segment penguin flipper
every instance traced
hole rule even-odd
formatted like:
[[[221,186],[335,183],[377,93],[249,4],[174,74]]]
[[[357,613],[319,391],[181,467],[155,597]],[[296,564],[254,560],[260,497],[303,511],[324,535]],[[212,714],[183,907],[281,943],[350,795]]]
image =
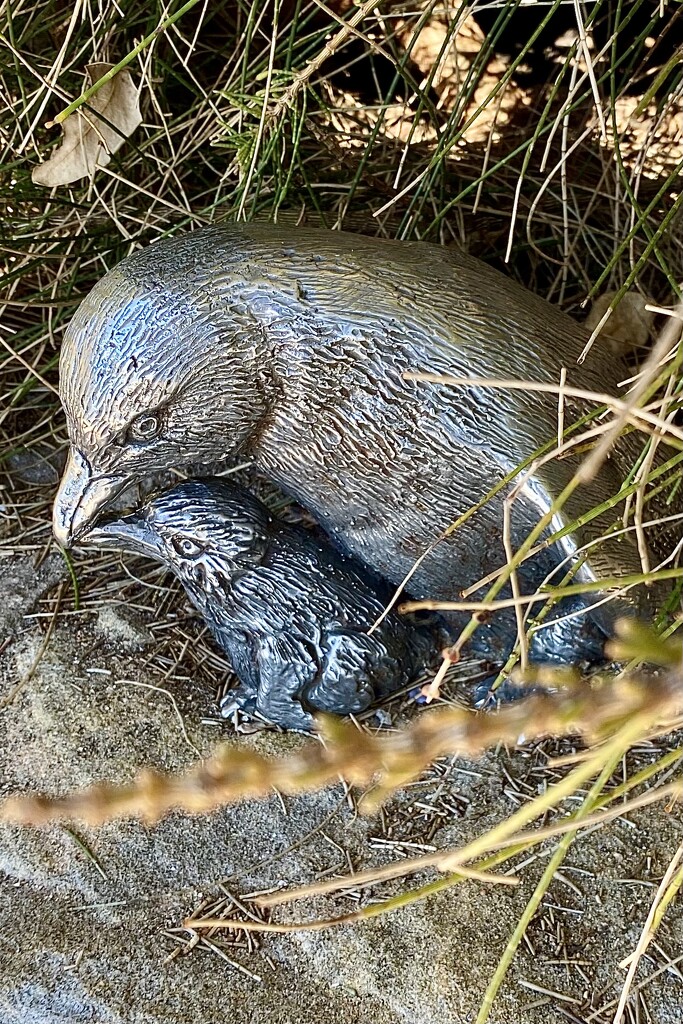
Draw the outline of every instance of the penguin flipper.
[[[302,695],[318,675],[319,665],[310,644],[290,634],[276,634],[259,638],[256,654],[258,681],[256,705],[261,715],[284,728],[310,732],[314,727],[314,718],[302,701]]]
[[[373,635],[349,631],[337,631],[326,635],[322,647],[322,668],[317,680],[305,693],[305,701],[315,709],[341,715],[361,713],[378,698],[391,690],[400,688],[404,681],[396,661],[389,656],[381,640]]]

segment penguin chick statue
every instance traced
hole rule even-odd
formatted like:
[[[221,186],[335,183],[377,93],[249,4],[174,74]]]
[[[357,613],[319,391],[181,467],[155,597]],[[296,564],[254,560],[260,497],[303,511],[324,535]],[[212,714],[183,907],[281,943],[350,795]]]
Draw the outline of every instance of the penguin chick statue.
[[[100,524],[89,533],[86,540],[136,551],[159,560],[175,574],[231,662],[241,686],[227,695],[222,710],[226,717],[236,708],[258,711],[264,718],[285,728],[309,731],[313,726],[313,712],[324,711],[342,715],[361,712],[377,700],[407,685],[419,674],[430,654],[435,653],[436,633],[416,627],[391,612],[370,636],[367,632],[383,611],[389,596],[362,568],[304,529],[276,519],[250,492],[216,479],[183,483],[149,501],[139,512]]]
[[[421,559],[405,590],[415,598],[452,599],[507,561],[502,540],[505,487],[465,520],[457,531],[435,544],[447,528],[558,433],[556,395],[469,385],[456,388],[406,377],[412,370],[477,378],[515,378],[557,384],[565,367],[568,386],[615,394],[627,371],[620,361],[595,345],[584,363],[576,363],[588,338],[582,327],[554,307],[481,262],[458,251],[424,243],[396,242],[338,232],[263,224],[227,224],[164,240],[130,255],[102,279],[80,305],[65,335],[60,361],[60,388],[72,448],[54,508],[54,534],[64,546],[77,541],[128,482],[172,468],[211,465],[222,459],[251,459],[259,471],[309,510],[335,542],[391,582],[399,584]],[[641,570],[638,550],[630,535],[611,536],[609,528],[620,512],[607,505],[635,463],[641,445],[626,437],[595,479],[584,483],[552,518],[552,531],[564,531],[553,551],[556,565],[586,547],[575,581],[589,583]],[[513,502],[509,538],[516,550],[573,478],[580,456],[541,460]],[[637,598],[632,589],[624,599],[605,601],[593,613],[603,630]],[[590,408],[568,397],[565,404],[567,425]],[[533,585],[532,559],[518,569],[521,592]],[[540,631],[538,653],[554,648],[552,630]],[[596,519],[584,514],[600,505],[608,511]]]

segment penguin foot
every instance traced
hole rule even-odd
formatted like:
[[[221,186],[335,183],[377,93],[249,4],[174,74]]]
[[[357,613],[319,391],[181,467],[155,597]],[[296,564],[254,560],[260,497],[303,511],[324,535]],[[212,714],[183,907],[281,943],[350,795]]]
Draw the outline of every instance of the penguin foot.
[[[255,715],[257,711],[257,691],[245,686],[240,685],[229,691],[221,700],[219,706],[221,717],[226,719],[231,718],[237,713],[243,714],[251,717]]]

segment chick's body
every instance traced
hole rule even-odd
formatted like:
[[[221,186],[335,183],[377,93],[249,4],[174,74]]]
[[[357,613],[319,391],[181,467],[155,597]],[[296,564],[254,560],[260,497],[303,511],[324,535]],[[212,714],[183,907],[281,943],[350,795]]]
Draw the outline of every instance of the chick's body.
[[[55,534],[65,544],[78,537],[127,480],[169,468],[244,456],[310,511],[337,543],[391,582],[400,583],[446,528],[557,434],[557,396],[474,384],[457,388],[405,378],[406,372],[425,371],[477,378],[519,378],[557,384],[565,366],[568,384],[601,393],[615,390],[626,372],[620,361],[594,347],[584,364],[576,364],[588,336],[569,317],[491,268],[460,252],[422,243],[394,242],[323,230],[245,224],[218,226],[161,242],[133,254],[103,278],[83,302],[67,331],[60,364],[61,388],[72,443],[70,460],[54,510]],[[421,560],[406,589],[415,597],[451,599],[506,561],[502,540],[504,488]],[[579,463],[572,457],[541,462],[512,505],[511,542],[516,549],[570,481]],[[616,493],[635,456],[627,441],[595,478],[572,494],[552,519],[553,530],[563,528]],[[588,582],[641,569],[636,547],[628,534],[589,546],[576,579]],[[554,564],[605,533],[611,512],[569,532],[553,549]],[[532,561],[519,568],[521,588],[537,585]],[[587,406],[566,400],[565,423],[586,411]],[[609,602],[597,615],[621,612],[618,602]],[[554,645],[551,630],[536,635]]]
[[[217,480],[183,483],[147,503],[138,513],[104,523],[89,538],[134,549],[159,559],[173,571],[230,660],[241,685],[237,694],[228,695],[228,707],[253,707],[271,721],[290,729],[311,729],[315,710],[344,714],[361,712],[375,701],[409,683],[419,672],[434,649],[435,636],[390,613],[370,636],[367,632],[382,612],[390,595],[364,569],[306,530],[274,518],[260,501],[242,488]]]

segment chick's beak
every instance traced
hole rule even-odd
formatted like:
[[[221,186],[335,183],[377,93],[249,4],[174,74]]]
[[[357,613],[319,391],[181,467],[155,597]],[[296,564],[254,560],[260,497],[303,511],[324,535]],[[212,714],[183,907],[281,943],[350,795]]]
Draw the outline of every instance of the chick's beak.
[[[106,547],[113,547],[138,553],[158,560],[162,558],[162,546],[156,533],[146,520],[143,514],[134,513],[123,517],[102,522],[88,531],[82,539],[86,543]]]
[[[98,514],[123,488],[128,481],[123,477],[106,475],[94,476],[88,463],[80,451],[72,446],[53,508],[53,532],[56,539],[63,547],[69,547],[86,532]]]

